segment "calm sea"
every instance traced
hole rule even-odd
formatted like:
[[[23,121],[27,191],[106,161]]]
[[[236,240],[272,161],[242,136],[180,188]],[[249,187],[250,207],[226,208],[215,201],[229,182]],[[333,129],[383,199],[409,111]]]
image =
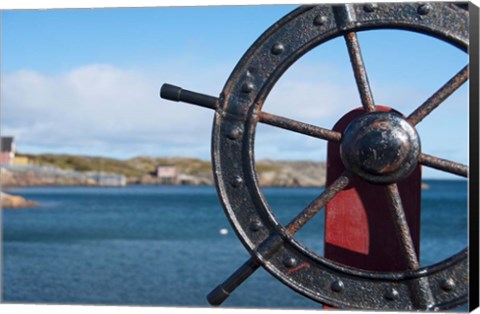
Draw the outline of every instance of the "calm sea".
[[[41,203],[36,208],[3,210],[3,301],[16,303],[108,304],[182,306],[209,307],[205,297],[213,288],[226,278],[249,257],[228,223],[213,187],[130,186],[122,188],[77,187],[44,187],[11,189],[10,191]],[[460,250],[467,245],[467,181],[428,181],[430,189],[423,191],[422,206],[422,221],[421,264],[426,265],[442,260]],[[319,308],[318,304],[295,293],[261,269],[250,278],[224,303],[224,307]],[[287,222],[321,192],[319,188],[264,188],[264,194],[281,222]],[[319,214],[298,233],[298,240],[319,253],[323,250],[320,238],[323,225],[323,215]],[[220,235],[221,228],[228,228],[228,235]]]

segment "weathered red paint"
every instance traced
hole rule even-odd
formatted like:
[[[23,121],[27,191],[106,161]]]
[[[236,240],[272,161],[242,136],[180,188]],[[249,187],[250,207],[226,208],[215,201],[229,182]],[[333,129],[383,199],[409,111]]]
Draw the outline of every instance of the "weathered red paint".
[[[354,178],[348,187],[342,191],[326,205],[325,234],[325,247],[324,256],[329,259],[350,266],[366,270],[379,271],[399,271],[408,269],[402,256],[400,244],[394,228],[394,223],[390,214],[385,194],[385,186],[367,183],[358,178]],[[421,183],[421,166],[418,166],[409,177],[398,183],[399,190],[417,255],[419,256],[420,221]],[[345,169],[339,155],[339,143],[328,142],[327,169],[327,185],[332,183]],[[365,113],[361,107],[348,113],[338,121],[332,130],[342,132],[351,120]],[[392,111],[393,109],[383,106],[376,106],[377,111]]]
[[[287,275],[290,275],[301,269],[305,268],[309,268],[310,266],[311,265],[305,262],[287,271]]]

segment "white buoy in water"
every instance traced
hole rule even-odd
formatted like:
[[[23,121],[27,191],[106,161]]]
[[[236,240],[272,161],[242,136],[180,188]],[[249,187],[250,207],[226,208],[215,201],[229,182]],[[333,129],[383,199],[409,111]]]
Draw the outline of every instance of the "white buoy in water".
[[[220,235],[227,235],[228,233],[228,229],[226,228],[221,228],[219,231]]]

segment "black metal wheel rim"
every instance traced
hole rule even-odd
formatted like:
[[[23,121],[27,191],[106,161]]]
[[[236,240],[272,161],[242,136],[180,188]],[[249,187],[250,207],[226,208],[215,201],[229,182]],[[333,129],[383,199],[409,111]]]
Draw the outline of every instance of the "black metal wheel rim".
[[[257,179],[254,157],[254,141],[256,125],[259,121],[320,138],[339,141],[336,135],[320,128],[309,130],[309,125],[296,125],[290,121],[281,120],[260,110],[270,91],[281,76],[296,60],[315,47],[331,39],[353,33],[375,29],[403,29],[425,34],[447,42],[466,52],[468,48],[468,11],[458,5],[445,3],[380,3],[372,4],[325,5],[302,7],[294,11],[276,23],[255,42],[238,63],[227,82],[218,100],[213,126],[212,147],[212,157],[217,190],[226,213],[238,236],[251,255],[272,275],[296,291],[316,301],[339,308],[402,310],[420,309],[431,310],[449,309],[467,301],[468,283],[467,248],[438,264],[403,272],[387,273],[365,271],[337,264],[315,254],[292,237],[303,222],[301,217],[285,227],[279,223],[262,194]],[[351,174],[346,174],[325,190],[334,195],[348,184]],[[466,170],[458,166],[456,170],[466,177]],[[429,165],[428,156],[424,156],[424,165]],[[321,202],[326,202],[333,195],[327,195]]]

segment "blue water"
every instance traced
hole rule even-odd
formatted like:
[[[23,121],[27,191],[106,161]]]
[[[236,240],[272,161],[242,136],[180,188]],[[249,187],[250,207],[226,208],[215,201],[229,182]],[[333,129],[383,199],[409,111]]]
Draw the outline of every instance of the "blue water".
[[[3,211],[3,302],[16,303],[113,304],[209,307],[205,297],[208,292],[226,278],[249,257],[228,223],[213,187],[128,186],[124,188],[72,187],[43,187],[11,189],[10,191],[40,203],[38,207],[22,209],[7,209]],[[441,260],[461,250],[467,243],[467,185],[465,181],[429,181],[430,189],[422,191],[422,219],[421,264],[427,265]],[[318,304],[295,293],[261,269],[250,278],[224,303],[224,307],[285,308],[319,308]],[[264,194],[281,222],[287,222],[321,192],[319,188],[264,188]],[[319,214],[297,234],[297,239],[320,254],[323,249],[319,238],[323,225],[323,215]],[[225,237],[219,234],[220,228],[227,228],[229,232]]]

